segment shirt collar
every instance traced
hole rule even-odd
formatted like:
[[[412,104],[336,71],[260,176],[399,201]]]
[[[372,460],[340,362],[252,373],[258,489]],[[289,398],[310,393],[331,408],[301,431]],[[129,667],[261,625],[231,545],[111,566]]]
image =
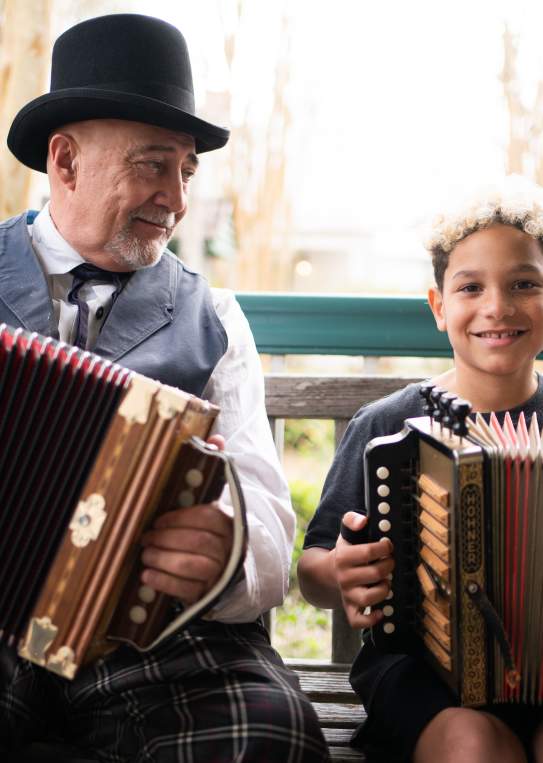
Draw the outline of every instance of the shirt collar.
[[[31,234],[33,248],[37,255],[46,276],[65,274],[85,261],[68,243],[61,235],[55,226],[50,214],[48,202],[35,219],[32,226]]]

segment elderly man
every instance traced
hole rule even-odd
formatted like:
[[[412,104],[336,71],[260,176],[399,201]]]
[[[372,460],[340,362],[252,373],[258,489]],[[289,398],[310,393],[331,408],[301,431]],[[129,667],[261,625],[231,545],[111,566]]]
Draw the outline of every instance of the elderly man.
[[[0,743],[19,760],[28,760],[21,748],[34,740],[62,741],[100,761],[131,762],[321,761],[329,759],[316,717],[294,678],[272,649],[258,615],[281,601],[285,592],[294,520],[287,489],[276,459],[264,409],[261,372],[252,337],[233,295],[213,290],[165,249],[173,230],[186,213],[188,188],[198,165],[197,154],[224,146],[229,133],[195,116],[190,64],[184,39],[174,27],[152,17],[120,14],[91,19],[66,31],[55,43],[50,92],[26,105],[15,118],[8,137],[9,148],[25,165],[49,174],[51,200],[39,214],[27,212],[0,225],[0,320],[84,347],[146,375],[210,399],[222,408],[216,426],[237,463],[248,507],[249,547],[243,572],[205,620],[197,620],[143,655],[127,645],[82,670],[71,682],[17,658],[6,645],[0,653]],[[212,585],[224,568],[232,542],[226,495],[221,504],[172,509],[143,537],[143,582],[186,603],[192,602]]]

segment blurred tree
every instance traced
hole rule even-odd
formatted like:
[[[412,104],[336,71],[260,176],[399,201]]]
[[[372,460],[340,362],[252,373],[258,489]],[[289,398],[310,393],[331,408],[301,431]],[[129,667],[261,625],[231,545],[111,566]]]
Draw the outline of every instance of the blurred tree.
[[[518,40],[506,23],[503,34],[503,48],[504,54],[501,80],[509,118],[509,131],[506,152],[506,172],[527,175],[543,186],[543,147],[542,143],[543,123],[543,81],[539,81],[531,106],[527,106],[521,96],[520,80],[517,69],[518,59]]]
[[[232,93],[238,89],[231,87],[227,95],[232,127],[226,185],[226,190],[231,206],[237,247],[235,273],[233,280],[237,289],[284,289],[290,286],[291,257],[288,244],[291,219],[291,211],[287,193],[286,160],[291,115],[287,98],[290,70],[291,33],[285,4],[278,3],[274,6],[279,19],[278,48],[272,59],[276,62],[271,81],[271,95],[266,120],[261,112],[258,119],[254,118],[255,106],[249,97],[242,118],[235,114]],[[247,55],[246,34],[253,34],[250,24],[245,23],[245,15],[254,10],[251,3],[244,0],[231,0],[230,5],[232,24],[224,33],[225,59],[232,78],[246,76],[247,68],[254,64]],[[269,87],[267,82],[261,82],[262,89]],[[261,92],[253,92],[253,96],[262,97]]]
[[[47,88],[47,79],[49,70],[51,13],[53,0],[3,0],[0,9],[0,100],[2,107],[0,114],[0,134],[4,141],[15,114],[27,102],[43,93]],[[0,151],[0,220],[20,212],[28,206],[33,173],[19,163],[6,148]]]

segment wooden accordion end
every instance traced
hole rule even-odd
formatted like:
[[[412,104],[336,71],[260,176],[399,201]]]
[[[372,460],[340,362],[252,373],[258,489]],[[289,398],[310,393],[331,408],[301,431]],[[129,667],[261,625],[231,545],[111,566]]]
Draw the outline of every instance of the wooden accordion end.
[[[502,427],[493,413],[488,422],[481,415],[468,419],[469,404],[428,385],[421,392],[427,399],[428,416],[407,420],[401,434],[372,439],[365,452],[367,534],[352,541],[376,541],[385,536],[393,542],[395,563],[388,599],[378,605],[384,618],[371,631],[376,646],[387,652],[423,654],[460,699],[461,705],[478,706],[493,702],[543,704],[543,568],[540,557],[543,546],[543,459],[542,438],[536,416],[527,425],[522,414],[516,427],[507,413]]]
[[[21,656],[70,679],[79,667],[125,642],[146,651],[197,616],[205,615],[242,568],[246,544],[246,525],[243,499],[231,460],[202,441],[208,435],[219,408],[192,395],[153,381],[77,348],[3,325],[0,333],[0,641],[17,647]],[[159,514],[178,507],[212,501],[219,497],[227,481],[234,509],[234,538],[232,554],[220,580],[197,603],[175,613],[173,600],[140,583],[141,567],[139,537]]]

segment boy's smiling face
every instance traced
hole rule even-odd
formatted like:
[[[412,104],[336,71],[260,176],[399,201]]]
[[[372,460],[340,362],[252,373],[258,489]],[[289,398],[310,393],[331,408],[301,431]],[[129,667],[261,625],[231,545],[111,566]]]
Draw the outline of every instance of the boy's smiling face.
[[[501,224],[474,232],[458,243],[451,252],[441,293],[436,287],[429,291],[429,301],[439,330],[446,331],[453,348],[457,372],[472,381],[484,374],[501,377],[527,378],[533,375],[533,360],[543,347],[543,252],[537,240],[517,228]]]

